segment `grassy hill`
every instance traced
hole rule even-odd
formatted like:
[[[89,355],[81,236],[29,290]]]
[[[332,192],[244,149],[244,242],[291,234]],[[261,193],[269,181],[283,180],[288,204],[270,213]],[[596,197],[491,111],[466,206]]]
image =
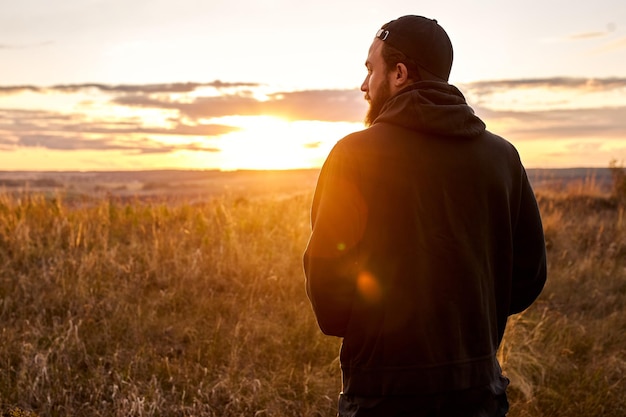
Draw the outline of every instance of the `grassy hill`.
[[[49,175],[2,173],[5,191],[0,194],[0,319],[2,335],[0,346],[0,414],[27,416],[333,416],[340,385],[338,359],[339,339],[326,337],[319,332],[304,292],[301,256],[309,234],[309,206],[317,172],[311,171],[272,173],[158,172],[144,173],[53,173]],[[548,245],[549,281],[538,302],[522,314],[512,317],[499,356],[510,380],[511,416],[626,416],[626,222],[623,205],[600,193],[591,177],[579,170],[571,187],[536,187]],[[27,180],[27,189],[7,181]],[[57,183],[36,183],[51,178]],[[543,172],[534,181],[547,178]]]

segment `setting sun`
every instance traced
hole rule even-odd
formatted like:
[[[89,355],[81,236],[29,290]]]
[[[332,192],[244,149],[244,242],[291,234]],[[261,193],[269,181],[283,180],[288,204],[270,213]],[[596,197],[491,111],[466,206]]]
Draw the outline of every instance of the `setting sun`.
[[[217,122],[241,127],[240,131],[227,134],[220,138],[220,147],[222,151],[220,157],[222,170],[247,169],[281,169],[310,168],[320,166],[335,142],[348,133],[363,127],[355,123],[332,123],[317,121],[289,121],[273,116],[223,117]]]

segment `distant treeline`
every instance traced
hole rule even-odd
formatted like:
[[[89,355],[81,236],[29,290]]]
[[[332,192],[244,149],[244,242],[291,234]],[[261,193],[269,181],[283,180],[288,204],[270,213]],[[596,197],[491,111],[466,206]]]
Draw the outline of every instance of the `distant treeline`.
[[[143,185],[142,190],[147,191],[163,188],[173,189],[186,187],[193,184],[206,186],[207,182],[214,184],[241,184],[249,181],[269,183],[281,182],[299,184],[306,187],[314,187],[320,169],[300,169],[298,170],[244,170],[230,171],[208,170],[153,170],[131,171],[60,171],[56,172],[48,171],[8,171],[0,172],[0,188],[69,188],[73,185],[89,185],[96,187],[109,189],[108,184],[114,184],[113,188],[118,190],[125,184],[135,183]],[[610,191],[612,182],[611,172],[609,168],[581,168],[548,169],[536,168],[527,170],[530,181],[536,187],[565,188],[570,185],[580,183],[588,184],[593,183],[595,187],[603,191]]]
[[[603,191],[610,191],[613,181],[610,168],[564,168],[562,169],[527,169],[528,176],[534,187],[542,187],[561,188],[573,184],[591,184]]]

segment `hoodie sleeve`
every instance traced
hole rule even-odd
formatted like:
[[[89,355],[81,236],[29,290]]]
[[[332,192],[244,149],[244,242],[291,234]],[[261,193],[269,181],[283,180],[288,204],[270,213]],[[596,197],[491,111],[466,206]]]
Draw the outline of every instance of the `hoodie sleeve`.
[[[518,313],[529,307],[541,293],[547,278],[547,263],[546,250],[543,229],[537,202],[533,191],[530,185],[525,171],[523,171],[520,207],[517,222],[514,230],[513,245],[513,267],[510,314]]]
[[[321,330],[328,335],[343,337],[349,320],[355,293],[358,267],[359,242],[363,232],[367,210],[357,185],[358,171],[356,164],[352,161],[336,146],[330,154],[321,170],[312,205],[311,216],[312,232],[303,258],[306,281],[306,290]]]

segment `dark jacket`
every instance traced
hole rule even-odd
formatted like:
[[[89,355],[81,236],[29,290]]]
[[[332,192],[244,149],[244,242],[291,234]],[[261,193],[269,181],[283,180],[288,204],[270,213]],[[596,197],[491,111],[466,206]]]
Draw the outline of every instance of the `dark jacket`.
[[[307,293],[323,333],[344,338],[341,353],[344,393],[359,396],[424,395],[497,384],[501,373],[496,357],[508,316],[526,309],[540,293],[546,280],[546,258],[543,232],[537,203],[516,149],[508,141],[487,131],[457,88],[443,82],[418,82],[389,99],[370,128],[347,136],[336,144],[322,168],[312,206],[312,234],[304,256]]]

